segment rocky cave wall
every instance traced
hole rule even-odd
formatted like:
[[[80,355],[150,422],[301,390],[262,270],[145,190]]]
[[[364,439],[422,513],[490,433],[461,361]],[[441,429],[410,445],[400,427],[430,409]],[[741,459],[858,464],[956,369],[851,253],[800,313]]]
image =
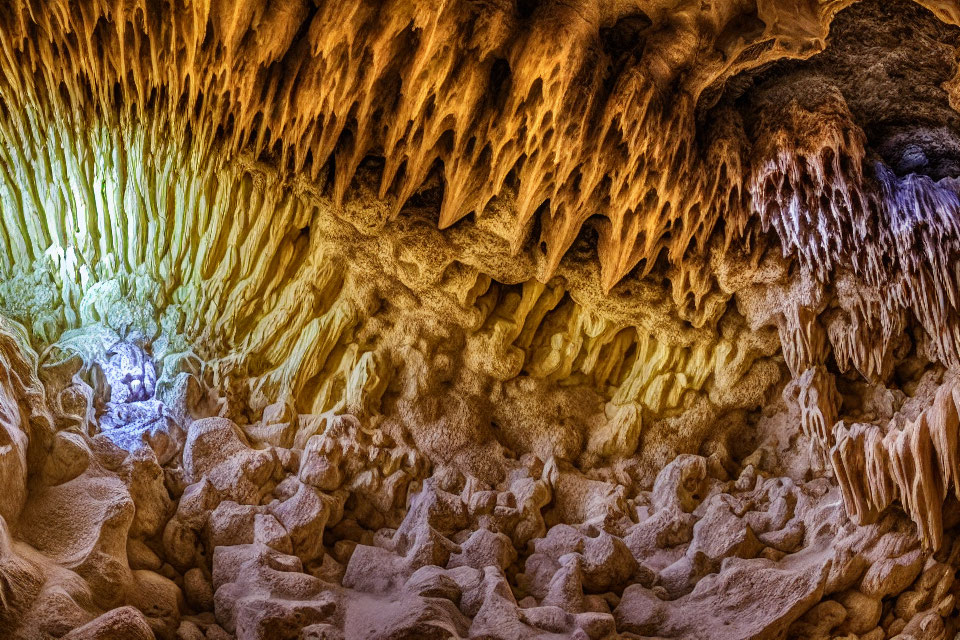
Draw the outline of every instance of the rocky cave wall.
[[[20,639],[429,638],[953,638],[958,631],[956,570],[960,564],[960,266],[960,9],[933,1],[784,3],[618,1],[16,0],[0,8],[0,484],[0,636]]]

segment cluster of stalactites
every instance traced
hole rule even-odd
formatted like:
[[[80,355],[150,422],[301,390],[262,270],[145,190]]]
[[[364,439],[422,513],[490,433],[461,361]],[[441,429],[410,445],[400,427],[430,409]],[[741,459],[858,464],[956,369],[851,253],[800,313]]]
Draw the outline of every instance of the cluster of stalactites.
[[[869,284],[890,290],[883,314],[892,315],[911,307],[928,330],[947,325],[938,338],[944,360],[960,363],[956,314],[956,221],[960,203],[954,184],[917,176],[899,179],[881,166],[869,168],[865,140],[838,90],[826,91],[820,104],[806,109],[793,102],[777,105],[749,137],[736,110],[721,107],[698,133],[693,123],[699,95],[731,75],[784,55],[807,55],[823,45],[830,12],[792,17],[758,15],[768,26],[731,38],[727,28],[741,23],[734,7],[721,3],[693,21],[682,2],[667,12],[618,11],[593,3],[544,5],[528,15],[509,2],[480,9],[455,1],[430,9],[411,3],[281,3],[256,0],[225,4],[199,0],[161,7],[54,1],[39,11],[29,2],[14,3],[0,18],[0,79],[10,148],[31,148],[18,139],[51,126],[83,131],[91,114],[162,123],[181,147],[198,147],[197,168],[247,153],[269,161],[285,175],[307,175],[339,203],[348,200],[362,161],[372,155],[385,158],[371,185],[395,215],[438,171],[444,185],[437,223],[444,228],[500,198],[510,203],[510,220],[497,227],[514,254],[528,247],[534,229],[540,229],[537,278],[546,282],[587,223],[597,231],[601,288],[610,289],[639,264],[646,275],[662,255],[685,276],[722,221],[724,246],[755,252],[766,246],[756,238],[774,231],[783,249],[824,282],[838,266],[848,266]],[[707,273],[683,281],[698,308],[715,283]],[[10,166],[39,160],[22,153]]]
[[[801,430],[809,439],[811,456],[821,467],[825,463],[824,452],[833,442],[833,432],[839,401],[833,375],[827,370],[826,363],[829,352],[827,335],[819,321],[817,312],[809,307],[797,305],[788,307],[780,323],[780,334],[784,358],[793,379],[785,394],[792,395],[799,409]]]
[[[693,126],[697,95],[720,79],[782,55],[803,55],[822,45],[827,13],[795,16],[788,21],[760,15],[768,26],[730,36],[742,21],[737,5],[725,2],[694,14],[683,4],[648,16],[635,8],[621,15],[601,2],[548,3],[528,15],[511,2],[477,6],[449,1],[438,7],[405,2],[316,3],[251,0],[235,3],[196,0],[161,6],[56,0],[37,10],[34,2],[14,2],[0,18],[0,82],[8,112],[30,106],[45,119],[78,120],[119,110],[144,121],[161,109],[187,122],[192,140],[219,139],[229,156],[241,149],[269,159],[282,170],[320,177],[334,166],[331,188],[335,201],[344,201],[362,159],[373,154],[386,158],[379,179],[380,196],[392,199],[394,215],[437,169],[445,182],[438,224],[445,228],[475,211],[479,216],[494,197],[510,194],[515,211],[506,238],[515,253],[527,243],[535,218],[541,223],[541,280],[551,275],[589,217],[597,215],[603,288],[609,289],[641,262],[650,270],[663,250],[676,263],[690,250],[704,247],[721,214],[729,218],[728,235],[743,229],[742,163],[737,141],[717,134],[701,150]]]
[[[847,513],[858,524],[868,524],[876,521],[880,513],[897,498],[915,523],[925,544],[937,550],[943,542],[942,509],[951,487],[960,498],[960,458],[958,452],[960,388],[955,380],[949,380],[938,389],[933,404],[900,429],[894,427],[887,430],[872,424],[838,425],[836,443],[831,452],[832,465],[841,488]]]
[[[848,295],[841,305],[857,326],[882,330],[868,340],[849,333],[844,337],[832,330],[830,338],[843,343],[837,358],[844,367],[854,364],[868,379],[881,378],[888,372],[889,360],[884,358],[886,344],[899,332],[904,312],[909,309],[931,337],[938,357],[945,366],[960,367],[960,260],[960,181],[954,178],[934,179],[917,173],[900,177],[869,153],[865,134],[857,125],[839,89],[829,84],[812,88],[820,98],[818,105],[805,107],[789,96],[775,95],[782,102],[770,101],[754,133],[759,141],[754,153],[756,159],[747,184],[750,206],[757,212],[761,229],[775,231],[785,255],[796,256],[803,271],[820,282],[838,285],[843,273],[851,274],[861,295]],[[868,345],[880,336],[885,347],[878,350]]]

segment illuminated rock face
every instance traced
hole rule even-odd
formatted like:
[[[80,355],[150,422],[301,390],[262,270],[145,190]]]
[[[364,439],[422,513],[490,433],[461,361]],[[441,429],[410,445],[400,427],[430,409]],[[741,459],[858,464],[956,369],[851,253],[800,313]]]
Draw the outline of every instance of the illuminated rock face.
[[[954,638],[960,557],[960,270],[960,10],[947,2],[703,3],[500,1],[406,2],[12,0],[0,13],[0,636],[20,639],[425,638]]]

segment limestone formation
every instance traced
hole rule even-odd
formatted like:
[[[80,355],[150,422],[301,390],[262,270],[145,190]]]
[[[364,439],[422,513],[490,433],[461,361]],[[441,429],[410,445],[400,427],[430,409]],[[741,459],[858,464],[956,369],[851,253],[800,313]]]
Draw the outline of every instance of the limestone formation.
[[[775,640],[950,640],[960,633],[960,31],[960,7],[946,0],[759,2],[748,0],[9,0],[0,7],[0,638],[19,640],[299,640],[384,638]]]

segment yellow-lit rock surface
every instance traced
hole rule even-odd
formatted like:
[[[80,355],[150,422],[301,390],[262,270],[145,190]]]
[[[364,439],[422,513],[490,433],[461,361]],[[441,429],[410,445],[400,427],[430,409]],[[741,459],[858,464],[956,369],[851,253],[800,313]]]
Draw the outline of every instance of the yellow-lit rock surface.
[[[945,0],[766,2],[744,0],[11,0],[0,6],[0,638],[92,640],[571,638],[950,640],[960,629],[960,273],[960,8]]]

